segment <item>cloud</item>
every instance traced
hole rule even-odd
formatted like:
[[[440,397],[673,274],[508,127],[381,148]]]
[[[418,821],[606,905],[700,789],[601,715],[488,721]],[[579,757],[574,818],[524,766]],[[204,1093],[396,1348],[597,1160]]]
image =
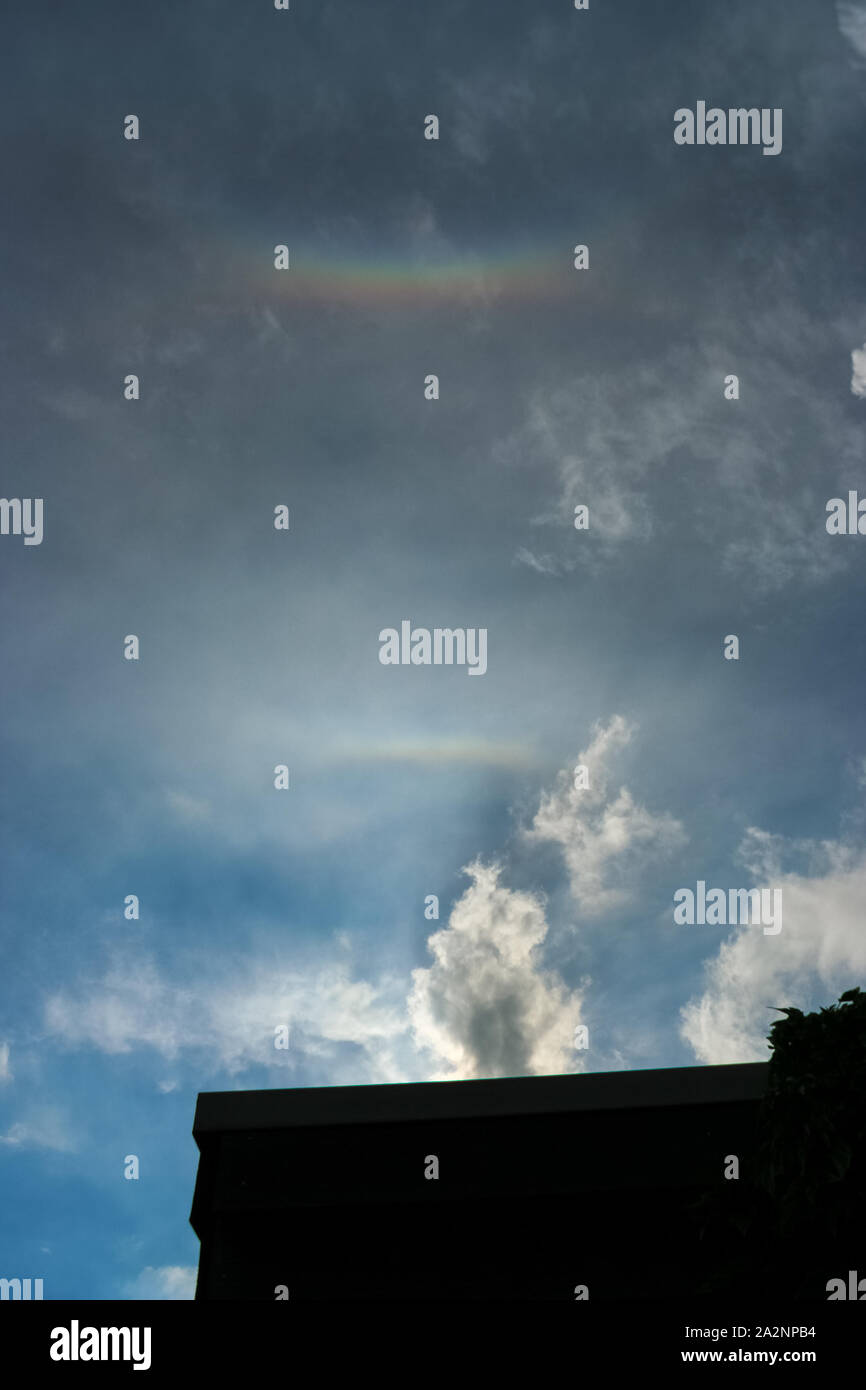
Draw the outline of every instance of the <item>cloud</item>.
[[[421,195],[416,194],[411,196],[397,215],[396,231],[399,237],[407,243],[414,259],[421,263],[452,259],[456,253],[455,245],[445,236],[440,227],[433,204]]]
[[[333,744],[327,759],[344,765],[348,762],[388,762],[425,765],[454,764],[463,767],[474,765],[518,769],[530,766],[532,762],[531,752],[525,744],[514,742],[496,742],[481,738],[437,738],[427,737],[423,739],[390,739],[386,741],[368,741],[361,744]]]
[[[413,987],[407,1004],[416,1045],[432,1052],[448,1068],[437,1079],[564,1073],[580,1070],[573,1047],[574,1028],[580,1023],[585,986],[570,992],[555,972],[543,970],[539,957],[548,933],[545,903],[539,895],[511,890],[501,884],[502,865],[474,862],[463,869],[473,881],[451,912],[448,925],[427,940],[435,965],[413,971]],[[525,843],[553,843],[561,846],[573,896],[585,914],[600,913],[627,900],[630,892],[623,885],[623,865],[634,875],[643,863],[671,852],[686,841],[681,824],[667,814],[655,815],[636,803],[627,788],[610,791],[606,765],[630,741],[635,728],[616,715],[605,725],[596,723],[590,745],[577,758],[589,770],[589,788],[575,791],[572,767],[559,772],[553,792],[544,792],[530,827],[520,833]],[[616,873],[617,887],[608,882]]]
[[[166,804],[180,822],[189,825],[201,824],[210,819],[212,807],[206,799],[195,797],[179,789],[165,788],[164,795]]]
[[[170,979],[146,956],[131,967],[127,957],[111,963],[100,979],[65,987],[45,1000],[44,1027],[68,1046],[91,1046],[112,1055],[149,1047],[167,1062],[194,1058],[199,1073],[238,1073],[254,1065],[270,1065],[291,1073],[298,1057],[327,1059],[332,1082],[339,1067],[338,1046],[352,1043],[363,1054],[351,1081],[402,1081],[429,1074],[429,1054],[439,1070],[433,1079],[498,1075],[544,1074],[578,1070],[572,1038],[580,1020],[581,991],[568,991],[556,974],[542,969],[538,956],[549,930],[542,898],[512,890],[500,884],[500,866],[471,862],[464,870],[473,882],[452,911],[447,928],[434,932],[427,942],[436,964],[413,971],[407,998],[407,979],[389,978],[372,983],[351,978],[347,938],[337,938],[341,958],[306,970],[285,970],[259,959],[212,974]],[[621,897],[604,889],[603,871],[621,854],[635,855],[642,846],[658,851],[664,838],[673,838],[676,822],[654,817],[633,803],[625,789],[605,805],[604,760],[631,735],[621,718],[597,730],[585,758],[592,769],[592,788],[578,808],[566,788],[543,798],[528,838],[557,840],[564,846],[578,899],[594,907]],[[526,751],[511,745],[446,743],[375,748],[375,754],[434,761],[467,760],[513,766],[525,764]],[[276,1025],[289,1024],[291,1045],[286,1050],[273,1047]],[[165,1094],[180,1084],[174,1076],[156,1083]]]
[[[59,1110],[53,1107],[47,1106],[29,1111],[23,1120],[14,1123],[6,1133],[0,1136],[0,1144],[13,1148],[44,1148],[60,1152],[68,1152],[74,1150],[76,1146],[67,1128],[65,1119]]]
[[[99,981],[67,986],[45,1001],[45,1028],[68,1046],[91,1046],[111,1055],[151,1047],[163,1061],[195,1060],[198,1073],[239,1073],[254,1065],[278,1067],[291,1077],[298,1060],[325,1059],[331,1084],[559,1073],[583,1069],[572,1045],[586,986],[569,990],[556,972],[543,968],[541,957],[549,929],[543,897],[502,885],[503,864],[472,861],[464,868],[472,883],[452,909],[447,926],[430,934],[427,945],[435,963],[403,975],[369,981],[352,979],[350,942],[337,936],[335,960],[290,970],[263,959],[222,965],[219,972],[169,979],[147,956],[131,967],[127,957],[112,962]],[[532,823],[519,834],[524,844],[557,844],[562,851],[573,897],[588,916],[626,902],[625,866],[631,874],[685,842],[682,826],[669,815],[653,813],[637,803],[628,789],[609,787],[608,765],[633,736],[633,727],[617,716],[594,727],[589,746],[577,757],[589,770],[589,788],[575,792],[572,768],[559,772],[553,791],[542,792]],[[396,748],[400,754],[448,759],[467,750],[449,743]],[[510,746],[482,745],[483,761],[513,763],[518,751]],[[274,1028],[289,1025],[289,1049],[274,1048]],[[156,1083],[165,1094],[180,1084],[173,1072]],[[352,1043],[351,1076],[339,1048]]]
[[[848,0],[837,0],[837,18],[840,31],[843,36],[861,57],[866,57],[866,6],[858,3],[852,3]]]
[[[769,594],[791,585],[823,585],[851,562],[838,548],[829,554],[823,522],[825,497],[814,469],[814,457],[826,455],[853,466],[860,444],[847,411],[838,400],[799,391],[798,384],[816,352],[830,360],[839,350],[839,333],[803,308],[746,311],[752,345],[748,357],[732,347],[741,330],[732,312],[721,313],[711,340],[669,350],[659,360],[624,363],[619,371],[606,366],[569,379],[566,368],[558,381],[549,370],[544,384],[529,388],[518,425],[491,446],[494,459],[516,474],[530,472],[543,501],[515,547],[514,562],[547,577],[642,563],[637,546],[708,545],[721,555],[726,569]],[[735,362],[745,398],[736,406],[723,402],[722,383]],[[854,355],[853,391],[866,391],[866,345]],[[757,414],[747,386],[757,381],[768,409]],[[574,507],[589,507],[589,529],[574,531]],[[791,440],[792,448],[779,451],[779,437]]]
[[[514,559],[544,573],[559,574],[612,558],[624,543],[650,540],[655,530],[647,483],[674,451],[693,440],[700,415],[697,403],[686,392],[673,399],[661,369],[643,367],[621,380],[605,377],[569,382],[567,386],[536,389],[529,398],[524,423],[510,436],[497,442],[494,452],[504,463],[519,466],[530,460],[534,473],[552,477],[557,492],[548,508],[531,519],[532,527],[550,528],[550,549],[540,555],[536,546],[520,546]],[[590,508],[589,532],[576,534],[573,527],[574,507],[583,503]],[[592,546],[578,544],[591,536]],[[574,448],[575,438],[581,440],[579,453]]]
[[[158,1267],[146,1266],[134,1280],[125,1285],[122,1297],[128,1299],[137,1299],[153,1301],[182,1300],[194,1300],[197,1275],[196,1267],[168,1266]]]
[[[9,1043],[2,1043],[0,1046],[0,1084],[6,1083],[12,1080],[12,1073],[9,1061],[10,1053]]]
[[[43,402],[48,408],[66,419],[78,422],[83,421],[93,421],[105,416],[105,403],[96,395],[75,387],[64,387],[56,392],[43,394]]]
[[[235,965],[217,977],[197,975],[189,980],[169,980],[146,958],[133,967],[126,960],[110,966],[95,987],[87,982],[48,997],[45,1007],[45,1028],[71,1046],[92,1046],[107,1054],[122,1054],[145,1046],[154,1049],[163,1059],[174,1062],[183,1056],[194,1058],[199,1071],[238,1073],[253,1065],[271,1065],[290,1072],[296,1062],[296,1044],[301,1054],[333,1056],[340,1043],[354,1043],[364,1051],[369,1080],[391,1081],[405,1079],[388,1046],[405,1028],[397,985],[392,980],[376,985],[351,979],[348,965],[341,962],[304,971],[275,968],[271,960]],[[274,1028],[288,1023],[291,1042],[288,1050],[274,1048]]]
[[[863,348],[853,350],[851,354],[852,362],[852,371],[851,390],[854,395],[862,398],[866,397],[866,343]]]
[[[464,870],[473,882],[452,910],[447,927],[432,934],[427,943],[436,963],[413,971],[413,987],[407,1003],[415,1042],[443,1061],[447,1070],[432,1079],[459,1079],[580,1071],[572,1046],[575,1025],[580,1023],[581,992],[569,992],[554,973],[541,970],[537,954],[548,932],[543,901],[535,895],[510,890],[499,883],[501,867],[474,862]]]
[[[176,982],[163,977],[152,961],[112,966],[95,987],[85,984],[51,996],[45,1006],[45,1027],[68,1046],[92,1046],[109,1055],[150,1047],[167,1061],[194,1060],[199,1073],[238,1073],[253,1065],[272,1065],[290,1073],[297,1057],[326,1059],[330,1084],[445,1078],[441,1072],[431,1075],[429,1053],[450,1077],[552,1073],[576,1069],[571,1044],[579,1016],[580,994],[567,992],[555,976],[540,969],[535,953],[548,932],[541,900],[498,886],[498,869],[474,864],[467,869],[474,883],[452,911],[448,928],[432,935],[428,943],[437,965],[413,972],[408,1000],[405,977],[372,983],[352,979],[346,962],[304,972],[276,972],[262,961],[214,981]],[[362,1055],[351,1062],[351,1075],[341,1074],[338,1046],[353,1043]],[[290,1049],[274,1049],[274,1027],[281,1022],[290,1025]],[[161,1081],[158,1088],[166,1093],[178,1083]]]
[[[162,344],[155,351],[156,360],[164,364],[177,367],[182,366],[203,352],[205,345],[200,336],[187,328],[174,333]]]
[[[816,584],[826,582],[843,571],[849,561],[840,547],[828,550],[825,531],[826,511],[824,499],[817,501],[810,495],[799,493],[791,498],[777,497],[773,498],[757,497],[753,500],[748,534],[741,540],[731,541],[724,549],[724,566],[728,572],[738,574],[750,571],[757,587],[765,591],[777,592],[794,583]],[[814,518],[811,527],[804,527],[804,519]]]
[[[532,85],[524,77],[504,81],[502,70],[475,71],[470,77],[456,79],[451,82],[450,100],[453,113],[450,123],[454,146],[464,159],[480,166],[489,159],[491,141],[494,136],[511,144],[519,143],[525,146],[527,129],[536,97]]]
[[[525,564],[539,573],[553,576],[557,576],[573,568],[576,562],[572,562],[567,559],[559,559],[547,553],[538,555],[527,547],[521,545],[516,551],[514,559],[515,563]]]
[[[768,1060],[766,1036],[771,1023],[781,1016],[771,1011],[773,1007],[808,1007],[811,999],[833,1002],[842,991],[861,981],[866,973],[866,935],[863,930],[863,903],[866,898],[866,851],[855,852],[834,842],[808,847],[821,869],[810,875],[781,872],[781,854],[786,847],[781,838],[750,829],[739,856],[759,880],[746,886],[778,887],[782,889],[783,926],[778,936],[765,935],[759,926],[736,927],[705,968],[706,980],[702,995],[689,1001],[681,1012],[681,1034],[701,1062],[713,1064]]]
[[[573,768],[559,772],[554,791],[544,794],[531,826],[522,833],[527,842],[550,842],[560,845],[569,875],[572,895],[585,913],[596,914],[625,903],[631,894],[622,883],[622,864],[627,861],[630,874],[634,875],[642,864],[673,852],[687,840],[681,824],[666,813],[655,815],[636,803],[625,786],[615,793],[610,790],[606,768],[608,761],[630,741],[635,729],[620,716],[613,717],[607,725],[595,724],[591,744],[577,756],[576,765],[586,765],[590,786],[576,790]],[[607,880],[615,870],[619,885],[612,888]]]

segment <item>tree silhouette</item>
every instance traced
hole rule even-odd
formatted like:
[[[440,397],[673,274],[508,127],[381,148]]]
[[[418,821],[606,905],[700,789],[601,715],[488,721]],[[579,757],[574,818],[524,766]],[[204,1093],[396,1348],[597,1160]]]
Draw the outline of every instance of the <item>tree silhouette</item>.
[[[707,1274],[698,1292],[824,1298],[827,1279],[847,1272],[851,1260],[866,1258],[866,997],[857,987],[842,993],[837,1003],[807,1015],[792,1007],[778,1009],[785,1017],[773,1023],[767,1036],[772,1049],[767,1088],[758,1112],[755,1156],[737,1181],[727,1181],[703,1195],[691,1210],[699,1224]]]

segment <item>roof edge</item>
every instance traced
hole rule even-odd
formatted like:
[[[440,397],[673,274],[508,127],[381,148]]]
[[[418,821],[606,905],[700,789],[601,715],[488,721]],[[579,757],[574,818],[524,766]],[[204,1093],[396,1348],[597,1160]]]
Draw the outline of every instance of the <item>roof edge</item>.
[[[769,1062],[491,1079],[198,1093],[193,1136],[225,1131],[331,1126],[345,1124],[420,1122],[453,1119],[476,1119],[566,1112],[726,1103],[760,1099],[766,1088]]]

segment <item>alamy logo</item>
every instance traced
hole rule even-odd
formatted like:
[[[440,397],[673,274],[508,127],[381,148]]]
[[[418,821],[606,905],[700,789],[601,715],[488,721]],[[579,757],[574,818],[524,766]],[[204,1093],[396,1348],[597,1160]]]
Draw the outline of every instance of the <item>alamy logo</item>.
[[[740,925],[763,924],[763,934],[778,934],[782,927],[782,889],[730,889],[727,893],[722,889],[706,890],[706,882],[697,881],[697,892],[684,888],[678,889],[674,895],[674,920],[676,924],[701,925]]]
[[[726,111],[717,107],[707,110],[706,101],[697,101],[696,113],[688,108],[679,108],[674,115],[675,124],[674,139],[678,145],[726,145],[763,144],[763,155],[778,155],[782,149],[782,123],[783,113],[781,108],[732,108]]]
[[[40,545],[43,538],[43,499],[0,498],[0,534],[24,535],[24,545]]]
[[[859,500],[857,490],[849,490],[847,502],[841,498],[831,498],[826,504],[827,518],[825,523],[828,534],[835,535],[866,535],[866,498]]]
[[[151,1365],[151,1328],[101,1327],[86,1326],[80,1329],[78,1320],[73,1319],[69,1328],[60,1326],[52,1329],[51,1334],[52,1343],[49,1350],[50,1358],[56,1361],[133,1361],[133,1370],[148,1370]]]
[[[866,1278],[858,1279],[857,1271],[849,1270],[847,1289],[843,1278],[831,1278],[826,1285],[826,1290],[828,1294],[828,1301],[850,1300],[859,1301],[866,1301]]]
[[[402,620],[400,633],[394,628],[383,629],[379,634],[380,649],[379,660],[382,665],[467,665],[469,675],[481,675],[487,671],[487,629],[440,629],[412,628],[410,620]]]
[[[0,1300],[19,1300],[23,1301],[43,1299],[43,1278],[33,1279],[34,1290],[31,1294],[31,1279],[7,1278],[0,1278]]]

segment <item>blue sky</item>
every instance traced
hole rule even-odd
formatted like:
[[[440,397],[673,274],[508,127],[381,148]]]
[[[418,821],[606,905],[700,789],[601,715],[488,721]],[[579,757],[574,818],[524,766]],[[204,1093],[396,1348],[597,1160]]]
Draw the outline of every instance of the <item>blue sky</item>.
[[[761,1060],[774,1004],[824,1005],[864,977],[866,729],[862,697],[863,537],[827,535],[826,501],[865,488],[866,286],[862,259],[866,4],[591,2],[377,4],[157,3],[20,8],[6,27],[2,365],[3,497],[45,499],[42,544],[0,535],[0,622],[4,652],[0,1030],[0,1274],[44,1279],[46,1298],[191,1297],[198,1247],[188,1222],[198,1153],[189,1133],[199,1090],[437,1080]],[[784,929],[675,925],[673,893],[700,880],[722,888],[782,887]],[[379,664],[379,632],[406,619],[418,627],[486,628],[488,670]],[[676,146],[674,110],[697,104],[782,109],[784,148]],[[141,400],[123,399],[126,373],[140,376]],[[276,505],[291,507],[290,531],[273,529]],[[140,637],[140,660],[123,660],[125,635]],[[126,114],[139,115],[140,140],[122,138]],[[286,243],[291,269],[274,270],[273,246]],[[740,636],[740,660],[722,658],[726,635]],[[589,270],[573,269],[575,244],[589,245]],[[275,765],[290,767],[290,790],[274,790]],[[140,920],[124,920],[125,895],[140,897]],[[123,1179],[125,1155],[139,1156],[140,1180]],[[440,399],[424,399],[426,374],[440,376]],[[423,139],[427,114],[439,116],[439,141]],[[590,506],[590,530],[572,526],[579,503]],[[439,920],[424,919],[426,895],[439,895]],[[574,790],[576,764],[589,768],[590,788]]]

